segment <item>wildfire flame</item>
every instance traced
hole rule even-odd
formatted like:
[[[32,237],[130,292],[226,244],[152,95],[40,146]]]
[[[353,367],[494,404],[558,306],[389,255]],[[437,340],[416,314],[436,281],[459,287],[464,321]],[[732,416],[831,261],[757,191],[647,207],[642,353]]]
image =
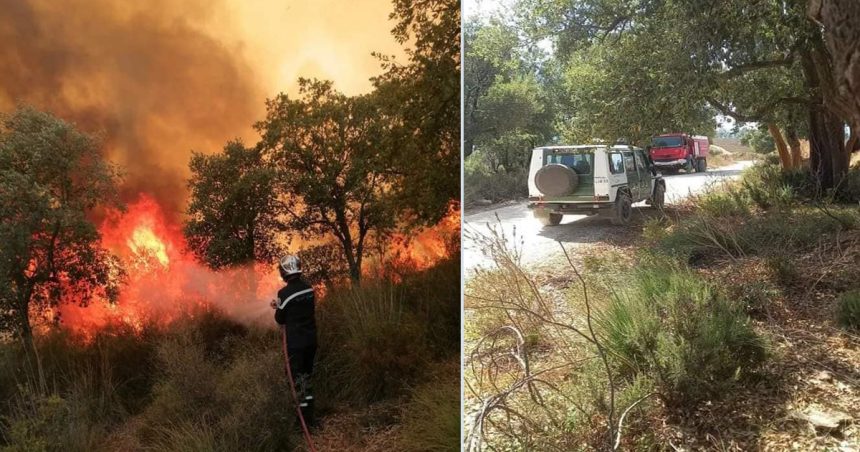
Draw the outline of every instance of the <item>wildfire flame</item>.
[[[150,257],[154,257],[162,267],[167,267],[170,261],[167,255],[164,242],[158,237],[155,234],[149,226],[145,225],[141,225],[134,229],[131,237],[127,242],[129,250],[136,256],[138,261],[148,262]]]
[[[141,195],[137,201],[129,205],[127,212],[113,212],[103,221],[99,228],[104,246],[120,259],[128,275],[115,304],[105,300],[61,304],[55,313],[62,326],[89,338],[99,330],[112,325],[127,325],[139,331],[148,324],[167,325],[182,315],[195,313],[195,309],[214,307],[242,323],[271,322],[271,311],[268,302],[283,284],[274,266],[254,265],[215,271],[198,262],[187,250],[185,240],[178,226],[170,223],[159,204],[149,196]],[[451,246],[459,235],[460,211],[453,203],[448,213],[436,226],[419,231],[408,238],[404,236],[396,237],[391,246],[393,258],[383,262],[382,267],[422,270],[432,266],[449,255]],[[383,272],[379,275],[397,278],[396,274]]]

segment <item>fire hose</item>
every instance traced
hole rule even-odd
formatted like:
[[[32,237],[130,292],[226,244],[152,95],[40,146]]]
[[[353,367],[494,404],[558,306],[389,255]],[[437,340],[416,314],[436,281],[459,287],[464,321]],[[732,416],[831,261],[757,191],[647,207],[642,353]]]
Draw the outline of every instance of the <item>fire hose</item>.
[[[295,383],[289,363],[289,358],[287,344],[286,326],[282,324],[281,329],[282,341],[285,364],[285,369],[288,379],[295,404],[303,435],[311,452],[317,452],[313,444],[309,430],[301,410],[300,401],[295,387]]]

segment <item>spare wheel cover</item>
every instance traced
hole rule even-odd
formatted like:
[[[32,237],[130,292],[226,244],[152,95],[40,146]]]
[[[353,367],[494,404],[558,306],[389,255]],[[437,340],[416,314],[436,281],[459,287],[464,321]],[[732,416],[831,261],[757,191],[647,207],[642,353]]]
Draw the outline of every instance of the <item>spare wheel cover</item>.
[[[552,163],[540,168],[535,175],[535,184],[539,191],[546,196],[564,196],[573,192],[576,188],[578,184],[578,176],[575,171],[565,165]]]

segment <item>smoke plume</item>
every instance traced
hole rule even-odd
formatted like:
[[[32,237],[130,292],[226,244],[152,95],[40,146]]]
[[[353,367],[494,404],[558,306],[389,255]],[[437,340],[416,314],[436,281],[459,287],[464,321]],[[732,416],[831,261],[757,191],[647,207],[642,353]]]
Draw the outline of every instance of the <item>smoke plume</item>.
[[[262,113],[264,95],[238,45],[229,48],[229,40],[216,38],[202,26],[209,14],[216,14],[223,4],[207,1],[176,2],[168,1],[129,2],[120,0],[0,0],[0,111],[7,111],[22,102],[50,112],[74,123],[86,132],[102,134],[108,158],[123,167],[126,175],[122,190],[123,197],[130,202],[143,192],[153,196],[174,220],[181,215],[186,197],[185,179],[188,174],[187,163],[192,149],[209,153],[220,149],[228,139],[250,134],[250,125]]]

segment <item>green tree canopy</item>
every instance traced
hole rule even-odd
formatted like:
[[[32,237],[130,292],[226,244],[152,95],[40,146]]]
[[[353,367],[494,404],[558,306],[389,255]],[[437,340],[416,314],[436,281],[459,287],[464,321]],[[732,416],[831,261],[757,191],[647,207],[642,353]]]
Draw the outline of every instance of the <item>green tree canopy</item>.
[[[520,170],[527,165],[529,149],[552,140],[555,131],[553,118],[555,102],[551,94],[552,80],[543,60],[545,56],[542,50],[521,41],[521,36],[515,26],[498,18],[493,18],[486,22],[474,21],[465,24],[464,113],[464,155],[469,158],[473,152],[479,152],[481,158],[492,171]]]
[[[436,223],[447,213],[450,202],[459,199],[460,157],[460,0],[394,0],[390,18],[397,21],[392,33],[398,42],[406,46],[407,64],[402,64],[388,57],[379,56],[384,72],[381,76],[374,78],[375,94],[381,121],[385,121],[390,128],[384,133],[382,152],[387,154],[390,175],[396,176],[397,181],[392,186],[394,198],[398,204],[408,207],[407,212],[411,217],[409,223],[415,225]]]
[[[776,124],[786,128],[790,135],[807,131],[811,142],[811,166],[825,188],[832,187],[847,169],[848,155],[844,145],[843,127],[850,119],[850,112],[840,106],[837,85],[841,79],[834,79],[834,55],[841,49],[851,49],[851,44],[828,48],[823,35],[823,28],[807,16],[811,5],[827,3],[826,13],[834,8],[845,13],[830,24],[835,26],[859,8],[840,1],[772,0],[679,1],[635,0],[521,0],[519,5],[532,32],[555,40],[560,58],[568,58],[595,47],[609,47],[620,56],[615,60],[643,72],[628,71],[606,80],[618,87],[617,96],[633,98],[644,92],[642,99],[660,122],[671,123],[673,111],[660,107],[659,102],[667,93],[682,97],[688,112],[695,113],[706,105],[741,122],[767,122],[771,131],[778,132]],[[843,43],[850,32],[843,31],[827,39]],[[650,64],[643,60],[642,55],[652,58]]]
[[[116,194],[118,171],[101,157],[98,140],[76,130],[73,126],[49,114],[22,107],[9,115],[3,116],[0,128],[0,244],[0,313],[3,329],[21,335],[28,350],[32,350],[31,314],[60,303],[74,301],[85,304],[95,295],[115,300],[122,275],[118,260],[101,247],[99,233],[87,216],[95,207],[120,207]]]
[[[184,234],[190,248],[196,256],[212,268],[216,269],[237,264],[271,260],[277,257],[282,250],[277,240],[277,233],[285,230],[278,218],[277,197],[275,190],[275,170],[263,160],[261,150],[254,148],[247,148],[239,141],[231,141],[224,148],[222,153],[211,155],[194,153],[190,162],[191,176],[188,183],[191,195],[187,211],[188,217],[184,227]]]

